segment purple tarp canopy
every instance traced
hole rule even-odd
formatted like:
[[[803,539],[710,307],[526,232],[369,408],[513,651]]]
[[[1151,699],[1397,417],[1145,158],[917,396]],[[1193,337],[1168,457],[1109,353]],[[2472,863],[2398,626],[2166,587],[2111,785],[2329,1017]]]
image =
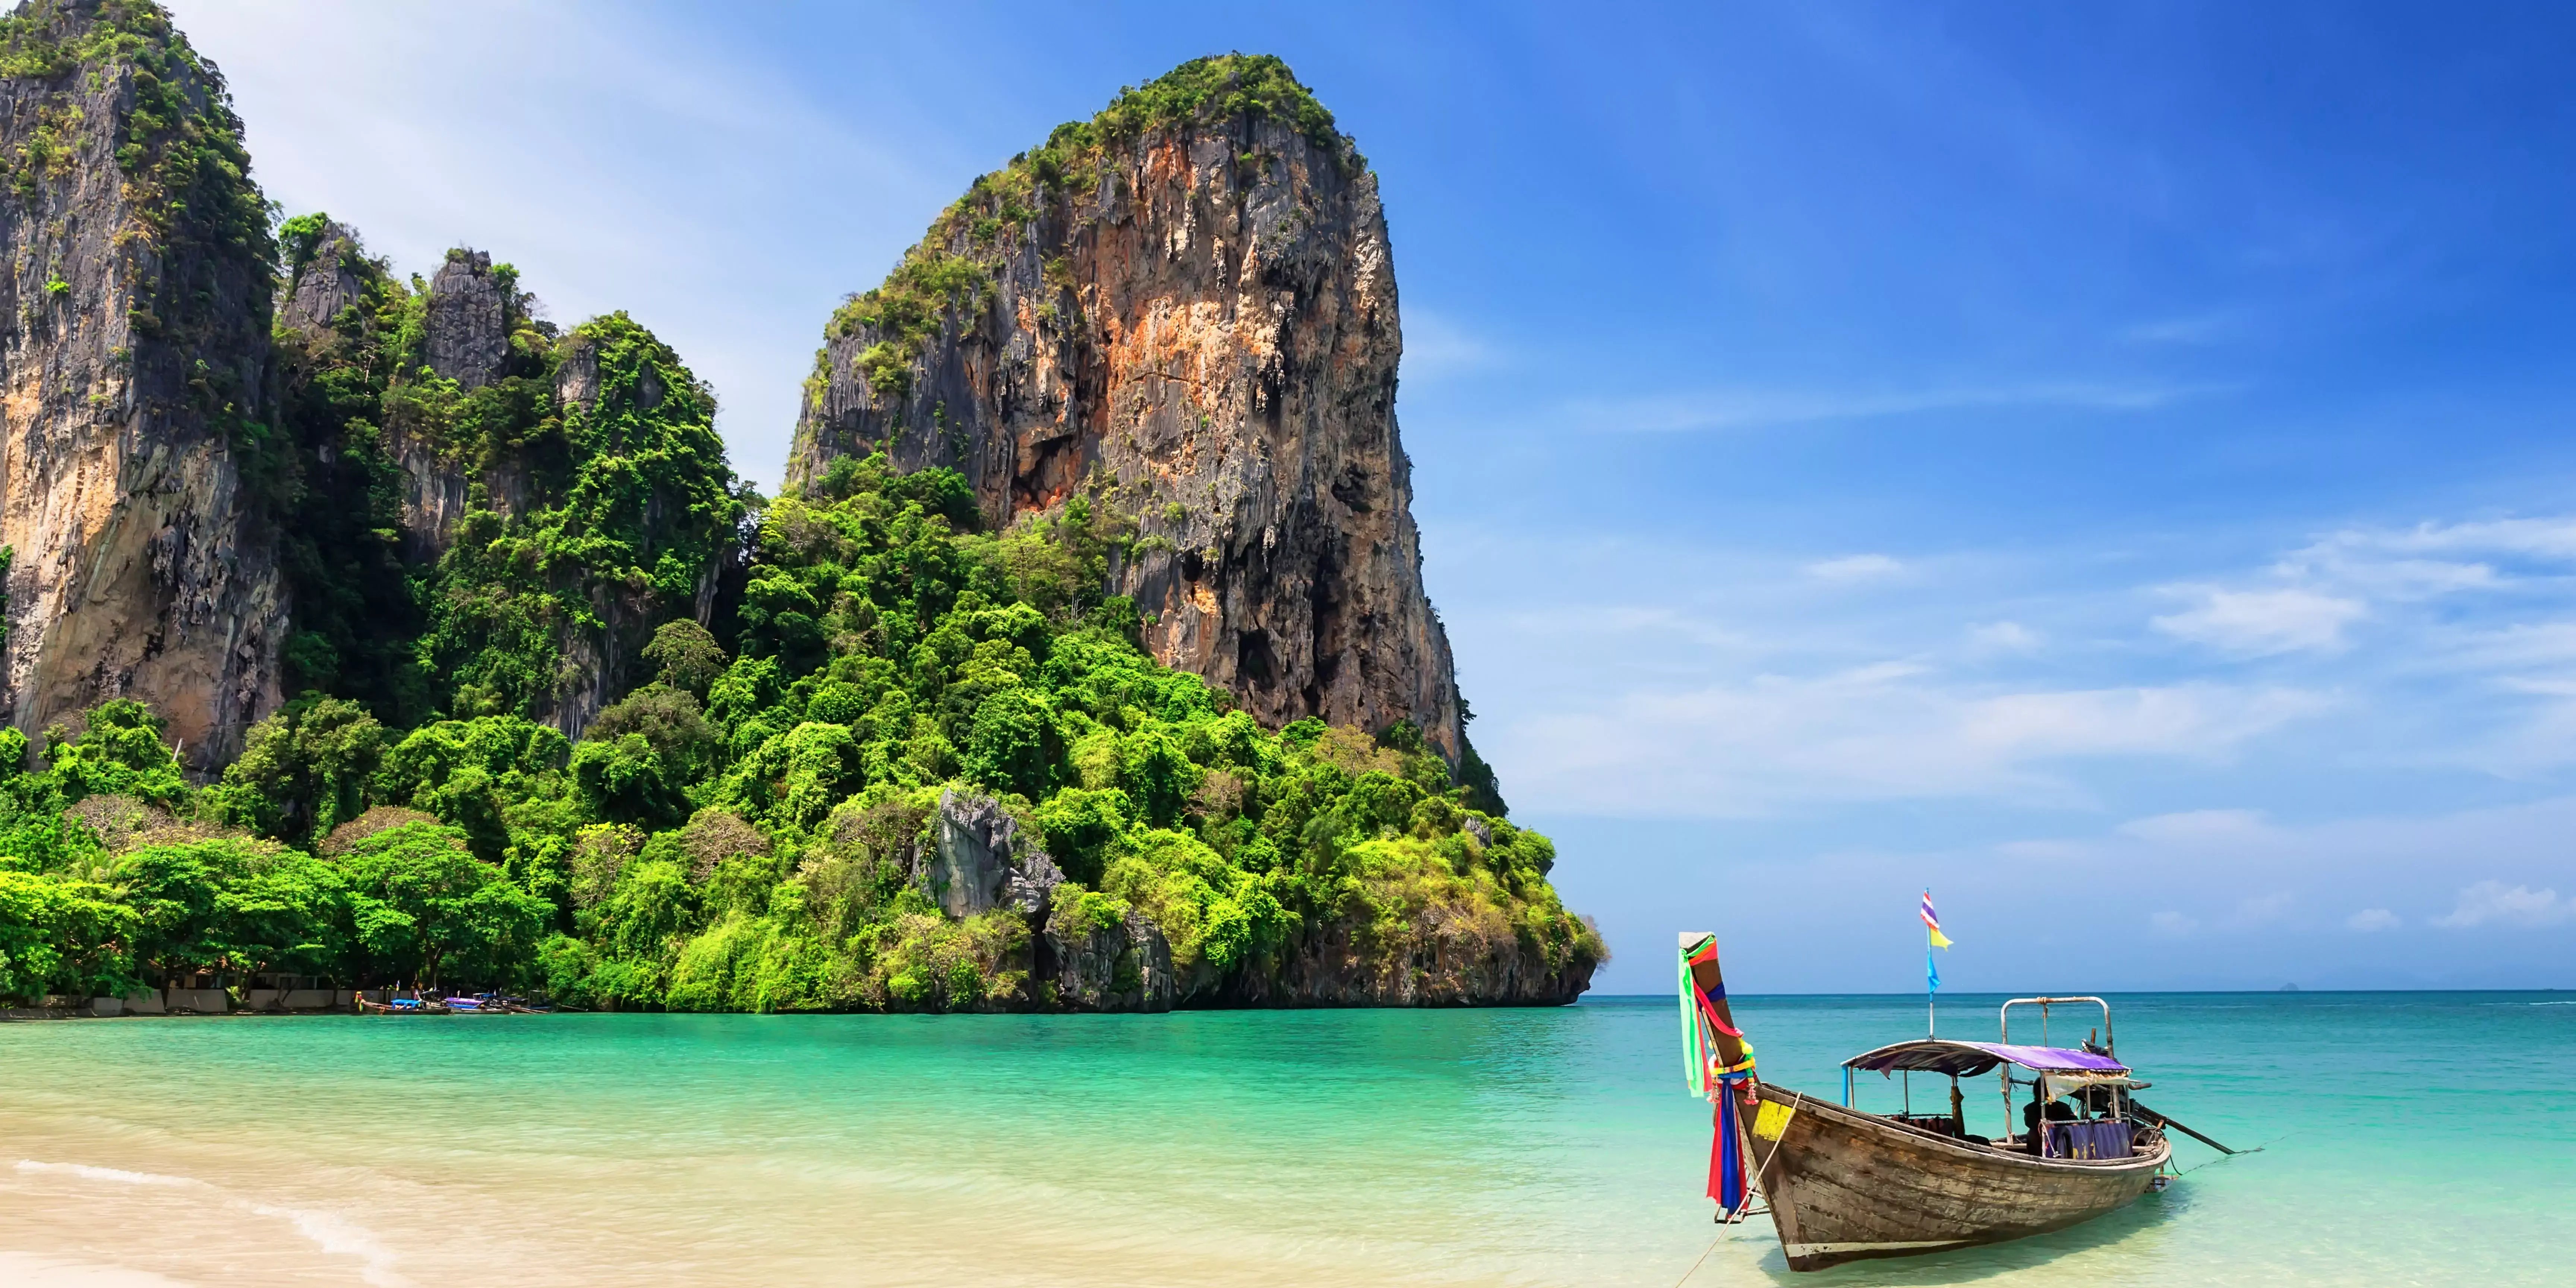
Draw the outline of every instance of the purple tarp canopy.
[[[1845,1061],[1846,1067],[1868,1071],[1918,1071],[1965,1076],[1982,1074],[2005,1062],[2038,1072],[2125,1074],[2130,1069],[2114,1058],[2065,1048],[1929,1039],[1920,1039],[1880,1048]]]

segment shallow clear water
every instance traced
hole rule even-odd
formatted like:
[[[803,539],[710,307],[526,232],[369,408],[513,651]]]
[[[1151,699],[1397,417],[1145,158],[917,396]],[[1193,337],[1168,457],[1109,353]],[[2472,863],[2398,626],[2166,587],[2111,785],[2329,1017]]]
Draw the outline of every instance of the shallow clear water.
[[[0,1281],[85,1283],[668,1284],[1636,1284],[1689,1284],[2212,1283],[2266,1284],[2565,1284],[2576,1247],[2576,996],[2540,994],[2146,995],[2116,999],[2120,1051],[2157,1084],[2148,1102],[2254,1155],[2226,1162],[2186,1142],[2176,1187],[2084,1228],[1995,1248],[1791,1276],[1765,1222],[1720,1233],[1703,1198],[1708,1111],[1681,1090],[1676,1017],[1669,999],[1614,1000],[1543,1011],[1199,1013],[1154,1017],[537,1017],[186,1019],[0,1025]],[[1921,1030],[1918,998],[1738,998],[1767,1078],[1836,1095],[1839,1058]],[[1993,998],[1946,1002],[1945,1033],[1991,1036]],[[1871,1077],[1862,1104],[1892,1109],[1901,1088]],[[1978,1079],[1969,1111],[2001,1119],[1990,1079]]]

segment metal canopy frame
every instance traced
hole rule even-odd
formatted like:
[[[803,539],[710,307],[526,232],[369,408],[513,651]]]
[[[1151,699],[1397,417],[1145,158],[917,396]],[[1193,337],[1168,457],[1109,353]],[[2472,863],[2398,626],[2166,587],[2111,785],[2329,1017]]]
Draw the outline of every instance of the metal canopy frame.
[[[2040,996],[2008,999],[1999,1009],[2000,1042],[2010,1044],[2009,1023],[2011,1009],[2018,1005],[2036,1005],[2039,1009],[2042,1029],[2040,1045],[2047,1046],[2049,1009],[2054,1005],[2091,1004],[2099,1007],[2102,1017],[2103,1052],[2116,1059],[2110,1007],[2103,997],[2088,995],[2071,996]],[[2008,1064],[2001,1068],[2002,1097],[2009,1131],[2012,1115],[2012,1081]],[[2044,1140],[2048,1127],[2044,1113],[2034,1129]],[[2121,1117],[2127,1116],[2118,1107],[2119,1101],[2115,1098],[2114,1115]],[[2034,1099],[2040,1095],[2039,1088],[2034,1084]],[[2035,1151],[2044,1147],[2035,1145]]]

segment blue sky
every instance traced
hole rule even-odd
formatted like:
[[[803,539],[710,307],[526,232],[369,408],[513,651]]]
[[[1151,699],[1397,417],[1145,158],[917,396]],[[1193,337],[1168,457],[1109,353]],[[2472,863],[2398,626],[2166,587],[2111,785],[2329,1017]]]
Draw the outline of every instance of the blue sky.
[[[231,77],[263,185],[291,211],[328,209],[408,268],[462,242],[512,261],[562,321],[621,306],[672,340],[719,392],[738,469],[774,485],[820,324],[840,295],[871,285],[970,178],[1188,56],[1231,49],[1281,53],[1334,111],[1381,175],[1408,338],[1400,405],[1430,586],[1515,816],[1558,837],[1560,889],[1611,937],[1607,992],[1663,990],[1673,930],[1719,930],[1740,992],[1919,988],[1914,894],[1931,886],[1958,945],[1942,967],[1951,988],[2576,986],[2576,323],[2576,108],[2562,66],[2576,25],[2549,10],[2318,5],[1691,5],[1603,14],[1566,7],[840,6],[220,5],[179,0],[180,22]]]

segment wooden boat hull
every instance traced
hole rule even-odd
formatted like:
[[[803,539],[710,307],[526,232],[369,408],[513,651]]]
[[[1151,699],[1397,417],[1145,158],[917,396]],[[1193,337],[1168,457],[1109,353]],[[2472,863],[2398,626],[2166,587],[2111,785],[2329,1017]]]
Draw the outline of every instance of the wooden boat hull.
[[[2071,1226],[2120,1208],[2147,1191],[2171,1150],[2163,1140],[2133,1158],[2109,1161],[2041,1159],[1964,1143],[1765,1084],[1756,1089],[1764,1102],[1794,1109],[1777,1142],[1752,1135],[1746,1143],[1790,1267],[1803,1272],[1861,1259],[1915,1255],[2015,1239]]]

